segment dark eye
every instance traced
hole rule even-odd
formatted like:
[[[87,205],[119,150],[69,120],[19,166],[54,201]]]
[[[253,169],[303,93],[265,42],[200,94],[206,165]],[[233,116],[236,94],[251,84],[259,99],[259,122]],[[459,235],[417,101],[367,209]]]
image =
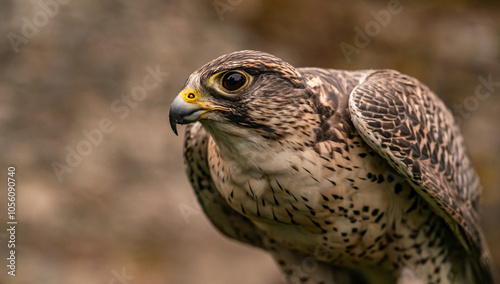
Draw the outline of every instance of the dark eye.
[[[247,81],[247,76],[239,72],[232,71],[227,73],[222,77],[222,85],[226,90],[231,91],[236,91],[240,89],[246,85]]]

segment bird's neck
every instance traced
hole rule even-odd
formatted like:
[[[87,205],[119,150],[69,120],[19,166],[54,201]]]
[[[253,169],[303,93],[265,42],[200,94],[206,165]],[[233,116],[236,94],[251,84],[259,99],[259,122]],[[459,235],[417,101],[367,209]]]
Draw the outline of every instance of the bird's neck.
[[[259,135],[252,133],[253,129],[244,129],[227,124],[222,124],[202,123],[205,128],[209,132],[217,146],[219,152],[223,159],[239,167],[244,168],[252,172],[266,174],[278,174],[281,172],[290,170],[290,166],[297,163],[298,153],[308,147],[312,147],[311,137],[299,136],[290,136],[285,139],[269,139]]]

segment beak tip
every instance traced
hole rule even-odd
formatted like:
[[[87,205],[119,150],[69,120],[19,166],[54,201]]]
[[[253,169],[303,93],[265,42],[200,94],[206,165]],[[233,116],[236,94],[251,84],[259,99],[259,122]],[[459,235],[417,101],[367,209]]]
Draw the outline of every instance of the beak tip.
[[[172,118],[171,116],[169,118],[170,124],[172,131],[176,134],[174,135],[178,136],[177,125],[177,120]]]

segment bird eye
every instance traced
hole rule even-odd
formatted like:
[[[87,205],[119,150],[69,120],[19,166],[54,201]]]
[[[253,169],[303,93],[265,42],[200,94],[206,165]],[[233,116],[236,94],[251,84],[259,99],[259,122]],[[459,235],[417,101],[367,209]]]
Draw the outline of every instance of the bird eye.
[[[232,71],[225,74],[224,75],[221,80],[222,87],[223,87],[228,91],[236,91],[240,89],[245,86],[247,82],[247,78],[245,74],[244,74],[240,72]]]

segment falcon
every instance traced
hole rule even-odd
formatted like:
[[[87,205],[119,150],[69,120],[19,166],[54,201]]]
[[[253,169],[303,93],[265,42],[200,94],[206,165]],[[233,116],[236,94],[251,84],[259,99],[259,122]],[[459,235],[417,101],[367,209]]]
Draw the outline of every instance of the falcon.
[[[177,124],[188,124],[185,134],[184,154],[187,176],[205,213],[216,228],[229,237],[268,251],[278,264],[287,283],[493,283],[490,255],[479,221],[478,204],[480,185],[463,139],[450,111],[432,91],[416,79],[393,70],[372,70],[350,71],[315,68],[296,68],[273,55],[256,51],[237,51],[220,57],[208,63],[193,73],[171,105],[169,117],[172,129],[177,135]]]

